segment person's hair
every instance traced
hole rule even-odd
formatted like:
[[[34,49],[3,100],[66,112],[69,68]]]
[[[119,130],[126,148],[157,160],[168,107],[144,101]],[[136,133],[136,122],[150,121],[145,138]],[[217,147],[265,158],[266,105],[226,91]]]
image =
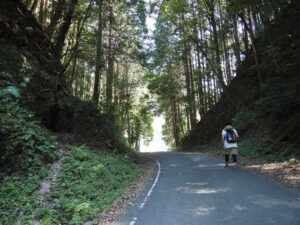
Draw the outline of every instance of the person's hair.
[[[228,126],[226,125],[231,125],[232,127],[232,123],[230,121],[226,121],[228,122],[224,125]]]

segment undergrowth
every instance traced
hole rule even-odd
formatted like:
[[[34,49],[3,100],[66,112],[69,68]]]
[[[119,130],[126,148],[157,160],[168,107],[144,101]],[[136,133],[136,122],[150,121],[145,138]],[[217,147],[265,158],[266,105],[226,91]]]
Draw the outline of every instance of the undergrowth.
[[[33,112],[24,107],[21,103],[22,98],[20,89],[12,83],[9,79],[11,75],[7,73],[0,73],[0,77],[5,79],[0,81],[0,144],[1,148],[0,169],[0,176],[4,176],[6,174],[10,174],[21,171],[24,172],[29,168],[42,166],[43,164],[51,162],[57,158],[56,150],[56,146],[53,144],[55,139],[41,124]],[[22,86],[26,86],[26,82],[22,82]]]
[[[66,154],[65,164],[58,178],[57,183],[49,194],[45,196],[45,203],[37,200],[38,192],[40,185],[47,174],[51,164],[58,158],[57,149],[55,143],[56,139],[40,122],[33,112],[23,106],[21,89],[27,85],[25,81],[19,84],[12,80],[12,75],[0,72],[0,144],[1,148],[0,167],[0,225],[18,225],[37,224],[49,225],[66,224],[70,225],[81,224],[85,221],[93,219],[98,213],[109,209],[113,203],[136,179],[141,170],[141,166],[133,162],[139,160],[139,156],[131,150],[123,151],[123,155],[105,153],[100,150],[94,150],[84,146],[78,147],[70,146],[70,150]],[[114,151],[119,152],[120,148]]]
[[[48,225],[63,224],[74,225],[81,224],[89,220],[93,221],[97,214],[110,209],[114,203],[114,201],[120,197],[136,179],[142,168],[139,164],[134,163],[125,156],[119,155],[110,155],[99,150],[91,149],[85,146],[78,147],[70,146],[70,150],[66,153],[65,163],[57,181],[57,185],[46,196],[44,205],[36,199],[37,191],[42,179],[47,173],[47,167],[31,168],[27,176],[23,176],[19,174],[14,176],[7,176],[2,182],[0,189],[1,198],[0,202],[1,210],[1,214],[0,225],[17,225],[34,224],[39,220],[39,224]]]
[[[85,146],[79,147],[71,147],[66,156],[66,160],[61,174],[58,178],[58,184],[47,197],[47,207],[39,209],[36,215],[36,219],[42,221],[42,224],[83,224],[84,221],[91,220],[99,213],[110,208],[114,202],[136,179],[141,170],[140,166],[131,162],[121,155],[109,155],[97,150],[91,149]]]
[[[55,137],[50,134],[40,123],[32,111],[25,108],[21,103],[22,98],[20,88],[11,81],[11,74],[0,72],[1,79],[0,84],[0,144],[1,148],[0,167],[0,224],[15,224],[19,217],[32,213],[34,208],[37,203],[35,199],[35,193],[46,174],[50,164],[57,158],[56,147],[54,143]],[[20,85],[26,86],[25,81]]]
[[[36,167],[34,166],[29,169],[27,173],[25,174],[21,172],[15,174],[11,176],[7,176],[1,181],[0,188],[0,196],[1,194],[0,203],[0,224],[2,225],[23,224],[17,222],[21,217],[33,214],[34,210],[39,204],[36,198],[36,190],[38,189],[43,178],[46,176],[48,167],[46,166],[42,166]]]

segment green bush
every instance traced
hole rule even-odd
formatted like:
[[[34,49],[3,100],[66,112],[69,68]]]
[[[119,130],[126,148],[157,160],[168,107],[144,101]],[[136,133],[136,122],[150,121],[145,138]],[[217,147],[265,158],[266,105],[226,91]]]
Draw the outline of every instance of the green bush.
[[[12,79],[10,74],[1,72],[0,76],[4,79],[0,81],[0,134],[1,156],[0,160],[1,168],[0,167],[2,173],[7,172],[11,173],[17,170],[21,171],[31,167],[39,165],[53,160],[57,157],[56,152],[56,147],[53,143],[53,139],[46,130],[35,117],[34,113],[27,109],[21,105],[21,95],[20,88],[16,86],[11,80]],[[21,82],[20,86],[26,87],[26,82]]]
[[[250,128],[256,127],[254,126],[257,125],[258,121],[256,112],[250,110],[244,109],[237,113],[233,119],[234,127],[239,131],[247,130]]]
[[[10,74],[4,73],[0,73],[1,78],[0,85],[0,144],[1,148],[0,169],[0,224],[15,224],[18,217],[30,215],[38,205],[35,194],[41,182],[46,175],[49,167],[49,163],[57,157],[56,151],[56,147],[53,143],[55,137],[51,137],[45,128],[43,128],[39,121],[35,119],[34,113],[27,109],[21,105],[21,93],[20,88],[16,86],[10,80]]]

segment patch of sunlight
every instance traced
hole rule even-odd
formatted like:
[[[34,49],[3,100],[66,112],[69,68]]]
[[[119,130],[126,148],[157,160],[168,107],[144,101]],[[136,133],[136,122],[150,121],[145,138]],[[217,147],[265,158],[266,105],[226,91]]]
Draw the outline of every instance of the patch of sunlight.
[[[203,168],[218,167],[222,167],[223,168],[224,167],[224,163],[221,163],[217,164],[202,164],[194,166],[193,168]]]
[[[222,189],[204,189],[190,190],[189,194],[190,193],[193,194],[211,194],[223,192],[227,192],[229,190],[225,188],[220,188]]]
[[[199,189],[195,189],[188,187],[180,187],[175,190],[180,191],[183,193],[188,194],[213,194],[222,192],[226,192],[230,189],[226,188],[221,188],[217,189],[209,188]]]
[[[234,208],[240,211],[246,210],[247,208],[243,206],[237,205],[235,205]]]
[[[157,152],[168,151],[169,149],[169,148],[162,139],[162,126],[165,122],[164,118],[161,116],[159,117],[155,117],[152,126],[154,131],[154,135],[153,139],[148,146],[146,145],[142,142],[140,150],[142,152]]]
[[[185,184],[193,186],[201,186],[208,185],[208,182],[202,182],[194,183],[188,182]]]
[[[191,210],[194,216],[203,216],[207,215],[213,211],[217,210],[216,209],[215,207],[196,207],[198,208],[194,209]]]
[[[167,166],[171,167],[178,167],[178,165],[176,164],[171,164]]]

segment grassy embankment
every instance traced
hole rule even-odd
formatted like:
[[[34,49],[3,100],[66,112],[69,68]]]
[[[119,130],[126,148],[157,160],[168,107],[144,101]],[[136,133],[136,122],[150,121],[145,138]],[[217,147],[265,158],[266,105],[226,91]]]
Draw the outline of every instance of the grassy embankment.
[[[138,157],[134,151],[124,147],[122,151],[116,147],[115,151],[120,154],[112,154],[112,150],[106,151],[102,149],[92,149],[85,146],[67,146],[62,148],[67,150],[63,152],[65,158],[59,173],[51,191],[43,194],[42,201],[36,198],[41,195],[40,187],[45,178],[52,174],[51,167],[61,157],[58,150],[62,147],[57,142],[57,138],[50,133],[41,123],[39,118],[30,110],[24,106],[20,89],[27,86],[25,82],[21,82],[21,87],[17,87],[13,82],[14,77],[7,73],[0,73],[0,77],[7,77],[0,82],[0,144],[1,148],[0,167],[0,225],[51,224],[81,224],[85,221],[92,220],[98,213],[109,209],[113,204],[137,178],[142,169],[142,165],[134,163],[132,159]]]
[[[1,214],[0,224],[33,224],[33,221],[40,221],[40,224],[81,224],[85,221],[92,220],[100,211],[109,210],[115,200],[119,198],[125,191],[136,179],[141,170],[141,166],[133,163],[128,160],[123,156],[104,153],[98,150],[90,149],[84,146],[78,147],[71,146],[67,152],[65,162],[61,172],[58,177],[57,184],[50,193],[46,194],[46,204],[41,205],[41,202],[37,200],[38,190],[40,184],[47,173],[48,165],[30,168],[27,175],[20,173],[5,177],[1,183],[0,192],[2,197],[0,202]]]

